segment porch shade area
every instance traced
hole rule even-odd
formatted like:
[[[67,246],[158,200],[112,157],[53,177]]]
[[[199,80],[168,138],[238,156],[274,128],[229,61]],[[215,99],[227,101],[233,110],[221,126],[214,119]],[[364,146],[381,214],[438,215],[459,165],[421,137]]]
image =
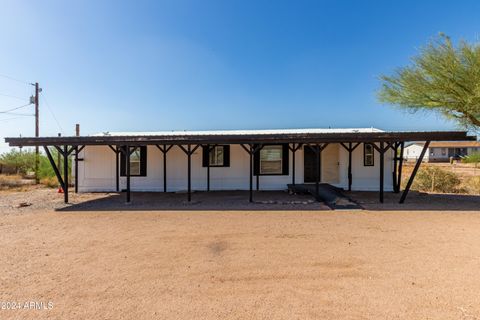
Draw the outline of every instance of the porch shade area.
[[[50,150],[55,147],[64,162],[64,168],[68,168],[69,156],[75,163],[75,171],[82,160],[78,155],[87,146],[108,146],[115,155],[116,165],[116,191],[120,193],[119,182],[120,175],[125,176],[126,182],[125,197],[128,204],[131,200],[131,176],[140,173],[139,163],[131,163],[131,156],[139,147],[156,146],[161,152],[163,159],[163,191],[167,192],[167,164],[169,151],[174,147],[181,149],[187,159],[187,201],[192,199],[191,181],[192,169],[191,155],[199,148],[217,154],[211,158],[222,156],[217,146],[240,145],[249,157],[249,201],[253,203],[253,178],[255,174],[255,154],[271,144],[284,145],[284,150],[292,155],[292,184],[295,184],[295,154],[301,147],[308,148],[315,156],[316,162],[314,182],[316,186],[315,190],[318,197],[318,186],[321,180],[320,173],[321,153],[330,144],[340,144],[348,153],[348,190],[352,189],[352,152],[361,144],[371,144],[380,157],[379,174],[379,201],[383,203],[384,193],[384,156],[387,151],[393,151],[393,191],[399,194],[402,175],[403,153],[406,142],[420,142],[424,143],[422,152],[415,165],[400,199],[400,203],[404,202],[431,141],[455,141],[476,140],[464,131],[387,132],[371,128],[369,129],[316,129],[212,131],[129,133],[107,133],[89,136],[40,137],[9,137],[4,140],[12,147],[25,147],[34,146],[43,147],[64,192],[64,200],[68,204],[68,171],[60,172],[53,158]],[[203,169],[207,170],[208,190],[210,190],[210,161],[206,161]],[[274,159],[276,150],[269,150],[269,156]],[[270,162],[271,170],[276,170],[277,163]],[[75,191],[77,192],[78,174],[75,174]],[[118,166],[122,162],[122,171]]]

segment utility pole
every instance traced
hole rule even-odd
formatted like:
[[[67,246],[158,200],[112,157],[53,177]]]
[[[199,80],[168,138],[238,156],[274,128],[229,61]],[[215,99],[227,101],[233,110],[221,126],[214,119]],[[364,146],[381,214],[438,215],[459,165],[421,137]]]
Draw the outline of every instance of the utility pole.
[[[35,84],[35,94],[34,98],[35,108],[35,137],[39,138],[39,92],[42,92],[37,81]],[[35,146],[35,176],[36,182],[38,185],[39,181],[38,171],[39,169],[39,146]]]

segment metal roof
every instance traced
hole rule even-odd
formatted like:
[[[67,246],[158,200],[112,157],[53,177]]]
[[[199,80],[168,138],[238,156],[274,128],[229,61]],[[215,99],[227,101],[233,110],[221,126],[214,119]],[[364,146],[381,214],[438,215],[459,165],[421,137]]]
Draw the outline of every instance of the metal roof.
[[[107,132],[90,136],[41,137],[23,137],[19,138],[11,137],[4,139],[11,146],[40,146],[69,145],[73,146],[82,145],[124,145],[185,144],[256,144],[279,143],[312,143],[364,142],[425,141],[450,141],[475,140],[475,137],[469,137],[465,131],[418,131],[414,132],[384,131],[375,128],[341,129],[291,129],[257,130],[197,131],[171,131],[149,132]]]
[[[194,131],[165,131],[143,132],[104,132],[95,134],[92,136],[206,136],[243,135],[266,135],[289,134],[307,134],[330,133],[358,133],[379,132],[383,132],[383,130],[371,127],[372,128],[316,128],[294,129],[272,129],[250,130],[216,130]]]
[[[431,148],[433,147],[454,148],[478,147],[480,148],[480,141],[436,141],[431,143],[430,143],[429,147]],[[422,143],[414,143],[417,145],[424,145],[423,141]]]

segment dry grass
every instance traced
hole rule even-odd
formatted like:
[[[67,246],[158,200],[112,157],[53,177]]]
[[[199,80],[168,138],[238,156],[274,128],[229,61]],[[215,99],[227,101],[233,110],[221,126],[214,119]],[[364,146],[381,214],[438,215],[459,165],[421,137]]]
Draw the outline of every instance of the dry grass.
[[[480,194],[480,169],[477,164],[455,162],[454,164],[446,163],[422,163],[420,170],[423,171],[439,171],[441,170],[453,175],[461,181],[448,192],[461,193],[476,195]],[[404,188],[412,171],[414,166],[414,162],[404,163],[402,182],[402,188]],[[418,173],[412,189],[414,190],[425,191],[432,191],[431,188],[419,187]],[[442,192],[442,188],[434,188],[434,192]]]
[[[55,188],[59,186],[59,185],[58,181],[56,177],[47,177],[40,179],[40,183],[45,186],[51,188]]]
[[[462,184],[462,188],[463,188],[470,194],[480,195],[480,176],[476,176],[474,177],[466,178]]]
[[[20,175],[0,175],[0,189],[14,189],[19,188],[25,185],[24,181]]]

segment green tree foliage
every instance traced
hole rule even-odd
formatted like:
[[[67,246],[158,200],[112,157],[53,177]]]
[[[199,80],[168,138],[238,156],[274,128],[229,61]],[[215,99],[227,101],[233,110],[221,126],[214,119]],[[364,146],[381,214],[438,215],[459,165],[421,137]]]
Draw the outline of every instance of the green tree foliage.
[[[30,171],[30,172],[34,170],[35,164],[35,153],[28,151],[24,152],[15,150],[11,150],[10,152],[0,155],[0,164],[13,168],[17,174],[25,174]]]
[[[466,157],[462,159],[462,162],[467,163],[480,163],[480,152],[475,152],[477,153],[473,153]]]
[[[24,175],[30,172],[34,172],[35,168],[35,151],[20,151],[13,149],[6,153],[0,155],[0,164],[13,168],[17,174],[20,174]],[[49,162],[48,158],[44,155],[40,153],[39,162],[39,178],[42,179],[43,178],[54,177],[54,172]],[[52,154],[55,160],[57,156],[57,151],[52,149]]]
[[[413,111],[423,110],[438,111],[446,117],[455,120],[464,127],[476,130],[480,129],[480,44],[470,44],[462,40],[456,48],[448,37],[442,34],[420,50],[420,54],[412,59],[412,64],[406,67],[399,68],[391,75],[381,75],[381,88],[378,95],[379,100],[383,103],[392,104]]]

